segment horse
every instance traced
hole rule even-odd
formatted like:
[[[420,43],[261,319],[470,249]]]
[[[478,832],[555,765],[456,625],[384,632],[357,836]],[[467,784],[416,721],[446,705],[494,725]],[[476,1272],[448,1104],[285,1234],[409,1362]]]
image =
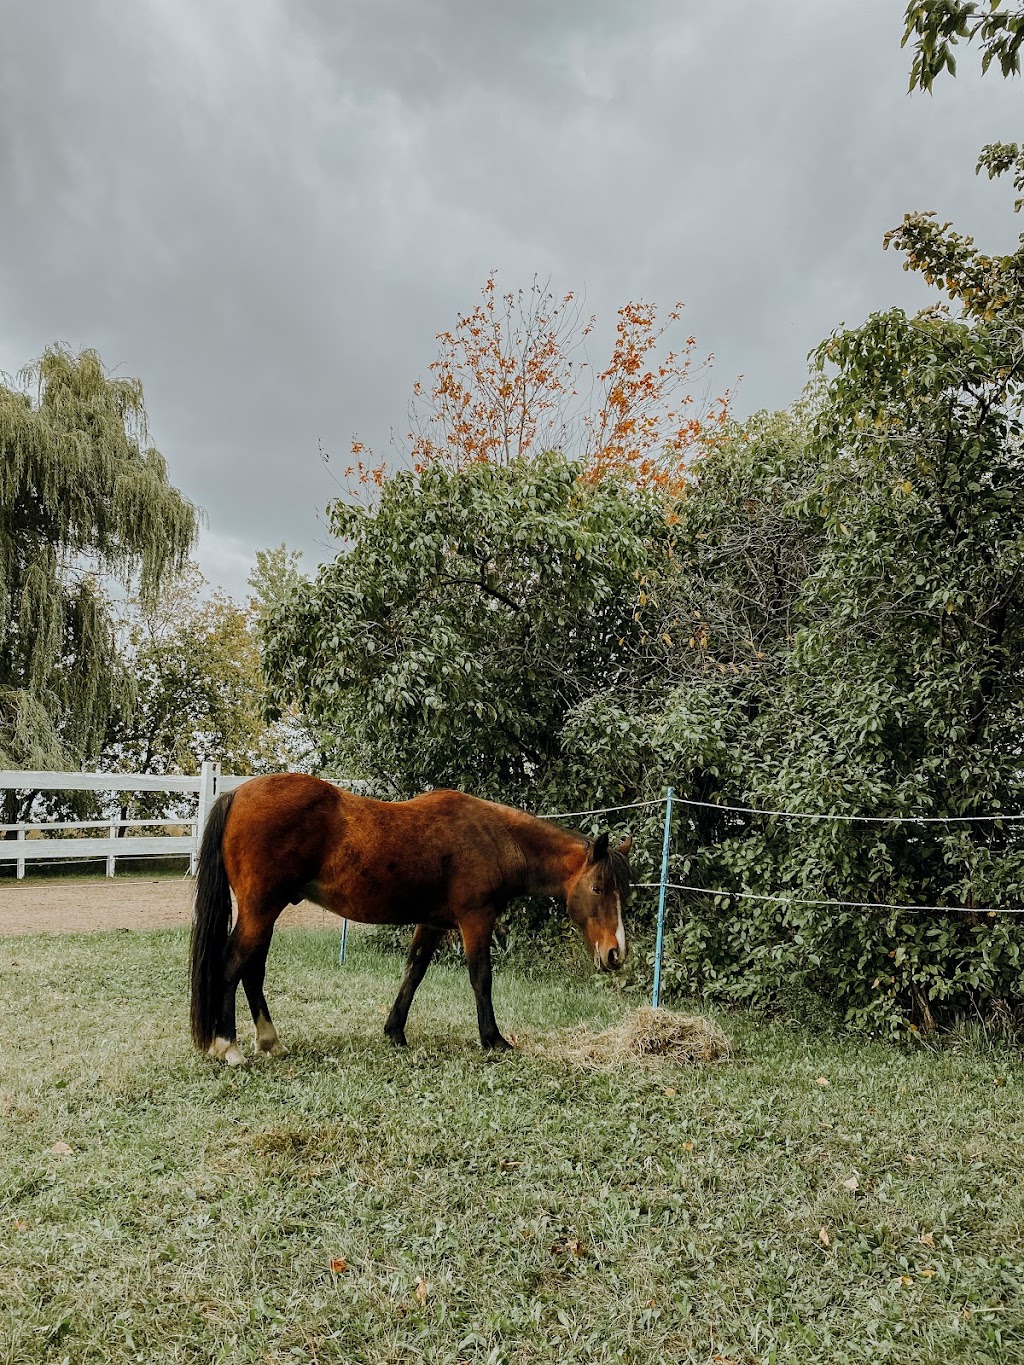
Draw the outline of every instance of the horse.
[[[273,1024],[262,987],[274,923],[287,905],[306,899],[357,923],[415,926],[402,983],[383,1030],[394,1045],[406,1046],[405,1026],[413,997],[440,943],[450,930],[460,931],[475,999],[481,1046],[492,1051],[511,1046],[499,1030],[492,1005],[491,941],[497,919],[513,896],[540,895],[561,898],[590,949],[597,970],[614,971],[622,967],[627,951],[622,912],[630,891],[629,837],[613,850],[607,832],[592,840],[521,810],[455,791],[433,790],[406,801],[385,802],[354,794],[312,775],[280,774],[254,778],[212,803],[201,841],[190,953],[192,1038],[200,1050],[234,1067],[245,1062],[236,1037],[236,993],[241,979],[253,1017],[257,1050],[277,1056],[286,1054]],[[238,904],[233,927],[231,890]]]

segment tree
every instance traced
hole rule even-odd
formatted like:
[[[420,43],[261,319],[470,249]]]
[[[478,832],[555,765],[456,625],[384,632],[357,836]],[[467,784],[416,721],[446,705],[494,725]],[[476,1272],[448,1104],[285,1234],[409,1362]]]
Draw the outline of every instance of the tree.
[[[582,480],[586,466],[553,452],[506,463],[479,461],[455,469],[438,460],[386,479],[372,508],[336,501],[330,509],[332,530],[347,546],[263,626],[264,661],[279,706],[300,699],[325,732],[325,746],[335,767],[385,783],[393,794],[410,795],[427,786],[450,785],[535,807],[565,788],[559,778],[570,758],[564,751],[563,725],[572,708],[634,667],[633,646],[643,632],[634,610],[642,572],[672,535],[661,495],[631,487],[615,474]],[[585,785],[588,797],[602,794],[602,773],[593,771]]]
[[[283,541],[279,546],[257,550],[253,569],[247,582],[251,590],[248,609],[257,621],[265,619],[299,592],[306,579],[299,566],[302,556],[301,552],[289,551]]]
[[[1002,0],[990,0],[986,7],[972,0],[911,0],[905,10],[905,29],[901,46],[913,40],[914,55],[909,86],[911,92],[918,88],[930,92],[936,78],[946,71],[955,76],[956,62],[953,50],[961,41],[971,43],[977,40],[982,48],[981,70],[986,73],[993,60],[997,61],[1004,77],[1020,74],[1020,47],[1024,41],[1024,7],[1004,7]]]
[[[794,510],[815,528],[820,547],[798,594],[794,634],[772,694],[733,759],[733,803],[775,810],[927,817],[937,823],[877,825],[835,821],[740,820],[732,832],[692,856],[703,884],[795,899],[931,906],[1015,906],[1024,876],[1024,844],[1019,826],[962,819],[1024,809],[1020,748],[1024,725],[1023,461],[1018,380],[1006,378],[1003,328],[935,315],[911,318],[894,309],[827,340],[817,362],[829,375],[808,448],[814,478]],[[848,1019],[899,1032],[912,1020],[922,1029],[950,1013],[1022,998],[1024,957],[1015,920],[768,902],[731,902],[727,922],[710,906],[681,934],[682,954],[722,962],[711,974],[717,990],[770,994],[780,974],[832,999]]]
[[[264,681],[250,613],[222,592],[205,595],[206,582],[196,566],[190,565],[152,598],[135,598],[122,615],[125,659],[135,685],[130,707],[112,723],[104,757],[118,767],[143,773],[195,773],[204,757],[217,759],[228,772],[251,773],[281,767],[276,735],[264,717]]]
[[[128,701],[132,685],[121,667],[104,585],[111,581],[127,586],[134,581],[147,598],[184,565],[197,532],[197,510],[168,483],[164,458],[149,443],[141,383],[107,375],[96,353],[53,347],[15,381],[0,386],[0,765],[11,768],[76,767],[97,757],[111,714]]]
[[[696,340],[688,336],[679,351],[662,347],[669,330],[681,319],[682,304],[677,303],[660,324],[655,306],[631,301],[619,309],[609,362],[598,371],[586,356],[586,346],[596,324],[571,292],[558,299],[543,285],[499,295],[493,273],[482,288],[482,300],[449,330],[438,334],[439,354],[430,367],[431,382],[414,388],[403,461],[417,473],[437,462],[454,471],[475,463],[513,464],[555,449],[582,463],[582,476],[596,479],[613,471],[641,486],[660,487],[675,496],[685,480],[686,463],[704,435],[726,421],[729,393],[697,410],[693,387],[711,362],[695,367]],[[383,486],[388,468],[356,440],[351,447],[357,461],[345,473],[356,485]]]

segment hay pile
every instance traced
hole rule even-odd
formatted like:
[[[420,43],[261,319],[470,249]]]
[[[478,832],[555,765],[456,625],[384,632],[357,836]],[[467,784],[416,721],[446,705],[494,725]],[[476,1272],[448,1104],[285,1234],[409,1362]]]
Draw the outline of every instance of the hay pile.
[[[733,1050],[731,1042],[717,1025],[701,1016],[679,1014],[665,1009],[643,1006],[622,1021],[595,1034],[585,1029],[577,1029],[537,1039],[533,1049],[542,1055],[586,1067],[604,1068],[631,1062],[644,1064],[660,1061],[680,1063],[707,1064],[730,1058]]]

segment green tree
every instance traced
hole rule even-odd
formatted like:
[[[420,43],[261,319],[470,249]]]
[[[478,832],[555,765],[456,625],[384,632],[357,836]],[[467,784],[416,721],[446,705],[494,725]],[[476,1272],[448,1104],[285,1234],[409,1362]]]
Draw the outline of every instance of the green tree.
[[[387,479],[373,508],[336,502],[330,510],[332,529],[345,543],[343,551],[263,625],[264,658],[280,706],[300,699],[325,733],[324,747],[336,768],[384,782],[393,793],[407,795],[428,786],[451,785],[536,807],[565,790],[561,778],[572,759],[564,750],[563,728],[573,707],[631,672],[643,630],[635,611],[641,573],[672,537],[660,496],[631,489],[618,474],[582,482],[582,465],[551,453],[502,465],[479,461],[456,471],[437,463]],[[582,804],[607,793],[596,770],[575,793]]]
[[[127,770],[154,774],[195,773],[203,758],[217,759],[228,772],[249,773],[282,767],[277,731],[268,725],[264,713],[264,680],[250,612],[222,592],[206,594],[206,581],[193,564],[152,597],[132,599],[122,617],[124,656],[135,686],[130,704],[112,723],[104,755],[108,764]]]
[[[136,583],[147,597],[184,564],[197,532],[197,510],[168,483],[164,458],[149,444],[142,390],[138,380],[108,376],[95,352],[71,353],[55,346],[15,381],[0,386],[0,765],[11,768],[77,767],[97,757],[112,713],[129,699],[132,686],[121,665],[104,585]]]
[[[847,1019],[895,1031],[971,1008],[989,1009],[1024,996],[1020,931],[1015,919],[806,905],[788,902],[841,900],[885,905],[1015,907],[1024,881],[1024,842],[1019,824],[957,822],[957,818],[1024,810],[1024,780],[1019,757],[1024,725],[1023,468],[1018,387],[1006,380],[1004,330],[935,316],[908,318],[896,309],[827,341],[817,359],[831,373],[808,447],[810,486],[791,511],[811,527],[819,549],[795,598],[792,638],[749,727],[733,723],[725,742],[727,783],[712,799],[771,810],[923,816],[940,823],[886,825],[723,816],[710,841],[696,826],[685,849],[686,881],[769,900],[693,898],[682,911],[671,942],[680,980],[735,997],[771,999],[784,981],[829,997]]]

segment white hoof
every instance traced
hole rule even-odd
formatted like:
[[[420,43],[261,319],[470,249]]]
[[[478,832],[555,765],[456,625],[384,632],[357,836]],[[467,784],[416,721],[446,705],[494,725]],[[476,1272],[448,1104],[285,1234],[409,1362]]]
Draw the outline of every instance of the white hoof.
[[[244,1065],[246,1060],[236,1041],[232,1039],[228,1039],[217,1037],[208,1050],[208,1055],[217,1060],[221,1060],[233,1067]]]

